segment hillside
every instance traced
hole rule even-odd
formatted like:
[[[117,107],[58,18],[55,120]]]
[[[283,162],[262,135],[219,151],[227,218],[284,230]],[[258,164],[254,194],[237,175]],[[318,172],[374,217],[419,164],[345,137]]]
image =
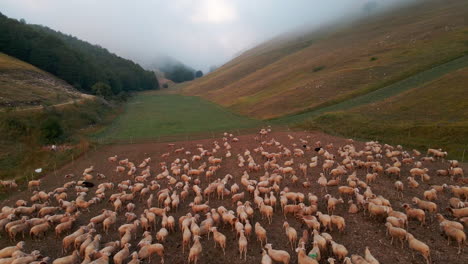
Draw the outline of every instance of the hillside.
[[[68,102],[82,97],[82,94],[64,81],[29,64],[2,53],[0,53],[0,108],[5,107],[26,107],[42,105],[53,105]]]
[[[0,52],[4,53],[24,61],[58,77],[82,92],[90,93],[94,92],[92,86],[99,82],[104,82],[111,86],[113,94],[117,95],[122,92],[156,89],[160,87],[153,72],[144,70],[141,66],[129,60],[120,57],[97,45],[93,45],[70,35],[65,34],[40,25],[32,25],[9,18],[0,13]]]
[[[209,75],[194,81],[183,89],[183,94],[200,96],[227,107],[236,112],[261,119],[267,119],[304,111],[351,98],[386,86],[415,74],[459,57],[468,52],[468,6],[465,1],[459,0],[440,1],[431,0],[418,2],[413,5],[375,17],[371,17],[349,24],[345,27],[334,25],[316,32],[271,41],[246,52]]]
[[[466,66],[428,82],[386,99],[368,104],[355,107],[346,111],[342,111],[325,113],[310,121],[306,122],[301,126],[309,128],[314,127],[333,133],[356,138],[379,139],[391,143],[396,143],[423,149],[429,146],[445,148],[450,153],[452,157],[462,159],[467,157],[463,154],[468,148],[468,110],[468,96],[466,88],[468,81],[468,66]]]

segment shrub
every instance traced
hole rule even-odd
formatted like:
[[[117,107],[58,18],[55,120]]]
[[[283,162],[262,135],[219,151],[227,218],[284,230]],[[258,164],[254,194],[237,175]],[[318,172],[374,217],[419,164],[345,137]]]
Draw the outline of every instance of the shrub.
[[[322,70],[326,67],[324,66],[318,66],[314,68],[313,71],[313,72],[317,72]]]
[[[370,61],[374,61],[378,59],[377,57],[371,57]]]
[[[62,126],[57,118],[53,117],[49,117],[42,123],[40,129],[41,137],[41,141],[42,141],[47,144],[55,143],[59,141],[63,140],[64,132]]]

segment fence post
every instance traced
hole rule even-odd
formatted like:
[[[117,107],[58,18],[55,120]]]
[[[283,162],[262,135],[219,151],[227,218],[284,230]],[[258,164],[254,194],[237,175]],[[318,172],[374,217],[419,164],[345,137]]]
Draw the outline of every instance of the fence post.
[[[461,162],[463,163],[464,162],[464,158],[466,149],[466,146],[463,151],[462,158]]]

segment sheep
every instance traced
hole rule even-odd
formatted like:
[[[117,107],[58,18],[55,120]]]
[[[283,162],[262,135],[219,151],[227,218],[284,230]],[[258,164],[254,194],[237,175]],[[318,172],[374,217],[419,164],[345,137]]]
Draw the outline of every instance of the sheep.
[[[115,264],[120,264],[124,263],[127,258],[128,258],[130,253],[129,250],[130,244],[126,243],[122,249],[114,255],[113,260]]]
[[[419,183],[412,177],[408,177],[407,179],[408,181],[408,185],[409,187],[414,189],[419,187]]]
[[[406,238],[408,241],[409,248],[413,249],[413,250],[417,251],[423,256],[426,261],[427,264],[433,263],[432,262],[430,254],[430,250],[428,246],[424,242],[420,241],[413,236],[412,234],[408,233],[406,237]],[[414,251],[412,253],[414,259]]]
[[[388,233],[391,237],[391,244],[393,244],[393,239],[395,238],[399,239],[401,243],[401,247],[403,248],[403,241],[406,239],[407,231],[399,227],[395,227],[389,222],[388,221],[385,225],[387,228],[387,235]]]
[[[348,251],[344,246],[333,241],[331,241],[332,251],[335,256],[340,260],[342,260],[348,255]]]
[[[262,248],[262,255],[261,264],[271,264],[273,263],[271,258],[267,253],[265,250],[265,249]]]
[[[389,213],[390,211],[391,213],[391,208],[387,206],[377,205],[371,202],[368,205],[367,210],[368,210],[371,217],[378,217],[376,216],[383,217],[387,217]]]
[[[7,231],[11,240],[14,241],[16,241],[16,235],[19,233],[21,233],[24,240],[24,234],[28,228],[29,226],[29,224],[25,222],[26,223],[20,223],[16,225],[10,227]]]
[[[327,200],[327,213],[332,215],[336,208],[336,205],[343,203],[344,203],[343,199],[337,199],[333,197],[330,197],[332,196],[328,194],[323,197]]]
[[[308,256],[305,252],[305,248],[304,243],[301,243],[301,246],[298,248],[296,248],[296,252],[298,253],[298,263],[301,264],[318,264],[317,260]]]
[[[36,189],[40,189],[41,181],[43,180],[32,180],[28,182],[28,190],[31,190],[29,191]]]
[[[332,229],[331,217],[327,214],[323,214],[320,212],[318,212],[316,213],[318,217],[320,222],[324,228],[324,232],[325,231],[328,229]]]
[[[365,251],[365,260],[371,264],[379,264],[379,262],[371,253],[369,249],[370,248],[366,246]]]
[[[161,256],[161,263],[163,264],[164,262],[164,247],[162,244],[156,243],[155,244],[151,244],[145,245],[138,251],[138,258],[144,260],[144,259],[148,259],[149,262],[151,262],[151,257],[155,254],[157,254],[160,258]]]
[[[157,240],[160,241],[164,242],[166,238],[169,234],[169,233],[167,229],[163,227],[164,228],[162,228],[157,232],[156,237]]]
[[[16,258],[10,263],[13,264],[27,264],[31,263],[36,260],[40,257],[40,252],[36,250],[35,250],[30,253],[32,254],[30,254]]]
[[[460,199],[455,197],[451,197],[449,200],[449,204],[451,208],[459,209],[465,207],[465,203],[460,200]]]
[[[344,232],[345,226],[346,226],[345,221],[345,219],[343,217],[335,215],[331,215],[331,223],[337,227],[340,232]]]
[[[293,251],[296,245],[297,237],[297,232],[294,228],[290,227],[288,222],[286,220],[283,225],[283,228],[285,228],[285,231],[288,238],[289,242],[291,246],[291,248]]]
[[[404,205],[403,203],[403,208],[404,208],[408,217],[409,218],[418,220],[421,224],[422,227],[425,223],[425,214],[423,210],[419,209],[411,208],[410,205],[405,203]]]
[[[110,230],[111,225],[115,224],[117,220],[117,213],[115,212],[111,212],[110,216],[104,219],[103,224],[103,228],[106,234],[108,234],[109,228]]]
[[[242,254],[244,254],[244,258],[246,262],[247,247],[248,243],[248,242],[244,234],[244,233],[243,229],[240,233],[239,242],[238,240],[239,247],[240,259],[242,259]]]
[[[72,254],[71,255],[60,258],[55,259],[52,263],[53,264],[74,264],[79,262],[79,254],[78,250],[74,250]]]
[[[404,184],[400,181],[396,181],[394,184],[394,186],[397,192],[398,196],[399,199],[400,197],[400,195],[402,199],[403,197]]]
[[[424,190],[424,195],[423,193],[424,199],[431,201],[437,200],[437,190],[433,189],[425,191]]]
[[[436,213],[437,211],[437,204],[435,204],[435,203],[422,200],[416,197],[413,197],[412,199],[412,203],[416,205],[418,205],[418,207],[424,210],[429,212],[430,213]]]
[[[444,232],[448,239],[448,244],[446,245],[450,245],[450,240],[452,239],[458,242],[458,253],[459,255],[462,251],[462,244],[465,244],[466,240],[466,235],[464,231],[454,227],[448,226],[446,226],[442,229],[444,229]]]
[[[280,262],[284,264],[289,264],[290,260],[290,256],[289,253],[283,250],[276,250],[272,249],[272,244],[266,244],[265,247],[269,256],[270,256],[272,260],[276,262]]]
[[[216,249],[216,244],[219,244],[223,251],[224,256],[225,255],[226,241],[226,236],[219,232],[216,227],[211,227],[210,230],[213,234],[213,236],[215,244],[214,245]]]
[[[199,242],[200,236],[195,235],[193,239],[194,241],[194,242],[189,252],[188,263],[194,262],[196,264],[199,256],[202,251],[202,247],[200,241]]]
[[[25,245],[25,243],[24,241],[20,241],[14,246],[6,247],[0,250],[0,258],[4,258],[11,257],[14,252],[18,250],[23,250]]]
[[[258,221],[255,225],[255,232],[257,239],[257,241],[260,241],[262,247],[263,247],[263,243],[267,244],[267,235],[266,231],[261,225]]]

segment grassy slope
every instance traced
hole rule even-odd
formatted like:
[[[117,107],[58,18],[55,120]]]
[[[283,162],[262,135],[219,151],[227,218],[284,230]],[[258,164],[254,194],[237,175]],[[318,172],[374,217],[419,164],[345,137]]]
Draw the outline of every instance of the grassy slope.
[[[468,95],[466,87],[468,80],[468,65],[422,85],[381,101],[355,107],[346,112],[334,112],[326,113],[302,125],[308,128],[317,127],[326,131],[352,137],[383,140],[387,142],[402,144],[423,149],[429,147],[441,147],[448,150],[452,157],[462,159],[464,149],[468,149]],[[468,153],[463,158],[467,159]]]
[[[63,81],[25,62],[16,59],[0,52],[0,107],[17,106],[23,107],[37,105],[50,105],[62,103],[75,99],[81,98],[81,94],[72,87]]]
[[[200,98],[160,92],[145,92],[136,95],[127,104],[123,114],[117,118],[111,126],[105,130],[97,134],[97,138],[113,141],[114,140],[123,140],[154,139],[160,136],[166,136],[178,134],[187,134],[234,129],[239,129],[253,127],[259,124],[258,121],[237,115],[221,107]]]
[[[297,122],[328,112],[341,111],[367,104],[380,101],[399,94],[403,92],[431,81],[436,80],[451,72],[468,67],[468,55],[422,72],[400,81],[392,84],[380,89],[333,104],[331,100],[329,106],[323,106],[303,113],[286,116],[277,119],[271,120],[273,123],[278,124]],[[435,103],[437,98],[433,98]]]
[[[183,90],[184,94],[201,96],[218,103],[240,113],[260,118],[271,118],[302,111],[318,106],[333,100],[344,99],[383,87],[419,72],[462,55],[468,50],[468,6],[463,0],[451,0],[447,1],[425,1],[422,5],[404,9],[382,17],[370,18],[366,21],[352,24],[349,28],[337,29],[331,33],[314,33],[276,44],[265,44],[244,54],[212,73],[191,83]],[[372,56],[378,59],[372,61]],[[318,70],[322,65],[324,69]]]

